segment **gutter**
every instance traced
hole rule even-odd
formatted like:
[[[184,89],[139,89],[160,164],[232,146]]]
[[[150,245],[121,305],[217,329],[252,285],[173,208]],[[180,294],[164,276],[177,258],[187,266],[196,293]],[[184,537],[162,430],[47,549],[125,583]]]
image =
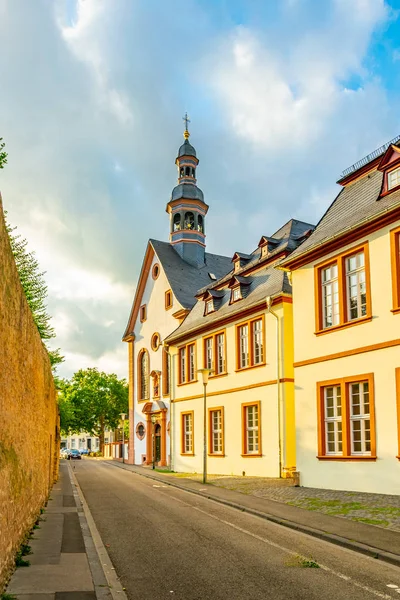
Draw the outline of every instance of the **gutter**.
[[[278,446],[279,468],[279,477],[282,477],[282,437],[282,423],[281,406],[282,402],[281,393],[281,380],[280,357],[280,330],[279,317],[272,309],[273,298],[270,296],[266,296],[266,302],[267,312],[275,317],[276,321],[276,353],[277,367],[276,365],[277,373],[277,402],[278,424]]]

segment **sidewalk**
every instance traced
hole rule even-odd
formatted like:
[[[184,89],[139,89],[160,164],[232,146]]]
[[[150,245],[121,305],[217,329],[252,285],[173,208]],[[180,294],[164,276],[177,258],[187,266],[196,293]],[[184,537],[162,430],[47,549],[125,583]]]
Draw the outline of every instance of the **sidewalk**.
[[[30,561],[30,566],[17,568],[12,577],[5,592],[21,600],[112,600],[114,595],[110,590],[110,585],[105,576],[102,565],[107,566],[107,559],[102,556],[102,564],[98,556],[99,544],[95,544],[86,517],[91,518],[85,510],[74,483],[73,466],[63,459],[60,463],[60,478],[54,486],[47,506],[40,522],[40,528],[34,531],[33,538],[28,541],[33,553],[23,558]],[[118,598],[126,598],[125,594],[120,592]]]
[[[173,474],[161,473],[152,470],[147,467],[128,465],[113,461],[108,462],[114,466],[164,483],[172,486],[207,498],[232,507],[258,516],[279,524],[382,560],[400,567],[400,532],[383,528],[326,514],[313,510],[309,510],[267,498],[244,494],[236,491],[210,484],[204,484],[188,478],[177,477]]]

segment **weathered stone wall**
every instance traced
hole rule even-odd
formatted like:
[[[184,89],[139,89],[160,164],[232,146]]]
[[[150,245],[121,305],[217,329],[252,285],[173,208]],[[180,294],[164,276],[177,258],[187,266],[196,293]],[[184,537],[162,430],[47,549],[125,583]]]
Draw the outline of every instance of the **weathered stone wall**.
[[[5,227],[0,195],[0,594],[13,567],[15,553],[26,534],[30,530],[47,498],[52,485],[58,476],[59,436],[59,422],[56,393],[49,360],[37,329],[20,283]]]

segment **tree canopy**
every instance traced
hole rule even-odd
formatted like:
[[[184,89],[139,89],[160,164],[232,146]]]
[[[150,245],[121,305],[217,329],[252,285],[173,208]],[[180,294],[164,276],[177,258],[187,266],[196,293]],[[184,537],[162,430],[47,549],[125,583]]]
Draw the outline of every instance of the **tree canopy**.
[[[0,169],[4,168],[4,166],[7,162],[7,158],[8,154],[4,151],[5,143],[3,142],[3,138],[0,138]]]
[[[76,372],[70,380],[63,380],[60,385],[61,391],[59,402],[61,422],[61,430],[66,434],[77,433],[84,431],[100,438],[100,449],[103,453],[104,445],[104,437],[105,429],[115,429],[119,425],[120,413],[128,413],[128,385],[124,379],[118,379],[117,375],[101,372],[96,368],[90,368]]]

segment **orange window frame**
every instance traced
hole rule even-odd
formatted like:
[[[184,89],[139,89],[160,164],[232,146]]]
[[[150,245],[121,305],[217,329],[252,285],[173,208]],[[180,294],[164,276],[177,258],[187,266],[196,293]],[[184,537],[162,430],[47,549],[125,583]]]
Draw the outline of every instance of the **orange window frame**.
[[[194,456],[194,410],[190,411],[181,412],[181,455],[188,456]],[[187,415],[191,415],[192,419],[192,448],[191,452],[186,452],[185,449],[185,418]]]
[[[147,305],[145,304],[141,306],[139,310],[140,310],[140,322],[142,322],[146,321],[147,317]]]
[[[391,261],[392,283],[392,313],[400,313],[400,227],[390,230],[390,247]]]
[[[314,267],[315,298],[316,298],[315,313],[316,335],[327,333],[362,323],[367,322],[372,320],[371,292],[370,285],[370,273],[369,246],[368,242],[365,242],[320,263]],[[364,252],[364,260],[366,291],[366,314],[356,319],[347,319],[347,295],[346,276],[345,261],[351,256],[360,252]],[[339,323],[330,327],[323,327],[323,310],[322,287],[322,271],[329,266],[337,263],[338,271],[339,318]]]
[[[262,457],[262,438],[261,415],[261,401],[255,401],[253,402],[244,403],[241,405],[242,417],[242,452],[241,456],[247,458],[256,457]],[[247,435],[246,420],[247,408],[253,406],[257,406],[258,410],[258,453],[248,453],[247,442]]]
[[[236,341],[236,371],[243,371],[247,369],[260,367],[266,365],[266,345],[265,322],[265,315],[264,314],[240,323],[236,325],[236,333],[235,337]],[[248,324],[249,340],[249,365],[244,367],[240,367],[240,328]],[[263,361],[256,364],[254,362],[254,323],[260,320],[262,321]]]
[[[173,304],[172,290],[170,289],[165,292],[165,310],[170,310],[168,309],[172,308]]]
[[[318,453],[317,458],[321,460],[329,460],[333,461],[342,460],[363,461],[376,460],[376,434],[375,411],[374,386],[374,373],[369,373],[343,378],[329,380],[317,383],[317,412],[318,434]],[[349,388],[351,383],[363,383],[368,382],[369,389],[370,419],[371,453],[367,455],[351,454],[350,408],[350,399]],[[325,423],[325,406],[324,389],[332,386],[340,386],[341,390],[342,430],[342,454],[326,454],[326,448]]]
[[[213,355],[212,360],[212,367],[213,372],[209,377],[217,377],[222,376],[227,374],[227,351],[226,328],[211,335],[207,336],[203,338],[203,367],[206,368],[207,362],[207,352],[206,350],[207,340],[212,340]],[[216,367],[217,355],[217,336],[224,335],[224,369],[221,373],[217,373]]]
[[[208,410],[208,455],[214,457],[225,457],[225,430],[224,409],[223,405],[216,407],[209,407]],[[213,452],[212,427],[212,423],[213,417],[212,413],[216,412],[221,411],[221,426],[222,448],[221,452]]]
[[[140,349],[137,360],[137,374],[138,372],[137,381],[137,396],[138,402],[145,402],[149,400],[150,396],[150,359],[149,352],[145,349]],[[148,374],[147,373],[148,385],[148,398],[142,398],[141,387],[142,389],[142,375],[141,362],[143,354],[147,354]]]
[[[196,342],[192,342],[178,348],[178,386],[186,385],[197,381],[197,349]],[[190,347],[194,347],[194,368],[193,379],[189,379],[190,371],[190,355],[189,351]],[[182,373],[181,356],[181,352],[185,352],[185,381],[182,381]]]

